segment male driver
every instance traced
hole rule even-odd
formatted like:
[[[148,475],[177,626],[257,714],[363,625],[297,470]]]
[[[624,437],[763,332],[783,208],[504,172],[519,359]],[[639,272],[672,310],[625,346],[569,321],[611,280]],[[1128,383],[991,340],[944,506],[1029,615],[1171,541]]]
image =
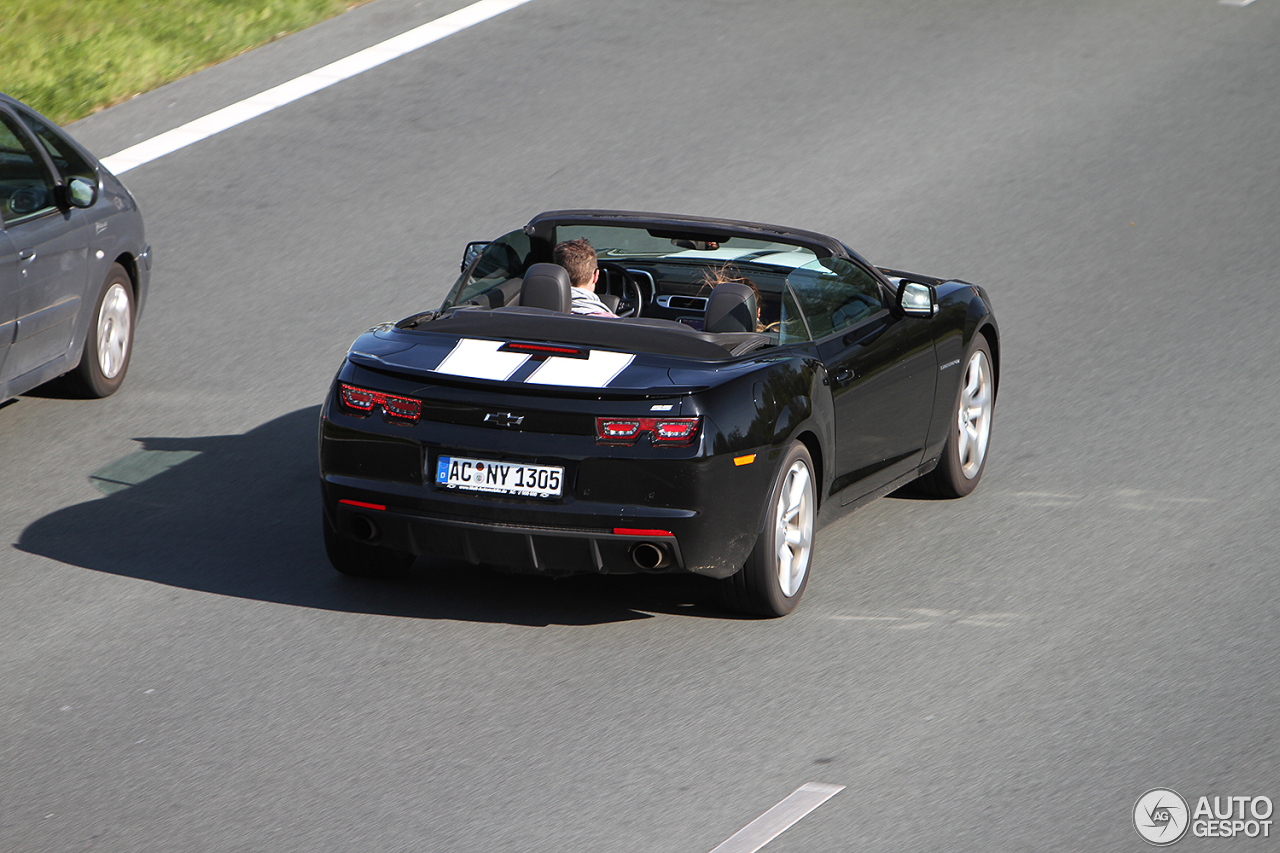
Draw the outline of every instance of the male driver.
[[[599,273],[596,253],[585,237],[559,243],[553,250],[553,262],[566,269],[570,278],[572,297],[572,313],[576,314],[613,317],[618,316],[609,310],[594,292]]]

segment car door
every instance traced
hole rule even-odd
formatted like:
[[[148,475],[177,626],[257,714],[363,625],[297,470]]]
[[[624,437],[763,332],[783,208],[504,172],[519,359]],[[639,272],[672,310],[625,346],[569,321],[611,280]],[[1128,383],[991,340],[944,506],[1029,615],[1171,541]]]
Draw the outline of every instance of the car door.
[[[841,503],[849,503],[892,482],[921,464],[933,407],[937,374],[937,362],[928,319],[905,317],[892,309],[890,295],[877,276],[851,260],[825,257],[795,270],[787,280],[797,297],[826,370],[835,411],[835,479],[832,490],[841,492]]]
[[[7,234],[0,230],[0,394],[8,376],[5,365],[8,352],[15,333],[20,278],[17,260],[17,252]]]
[[[9,243],[0,259],[0,277],[10,302],[16,300],[13,334],[0,376],[13,378],[36,369],[66,353],[72,345],[72,334],[86,288],[88,237],[83,210],[61,207],[58,198],[58,179],[33,138],[9,111],[0,109],[0,216]]]

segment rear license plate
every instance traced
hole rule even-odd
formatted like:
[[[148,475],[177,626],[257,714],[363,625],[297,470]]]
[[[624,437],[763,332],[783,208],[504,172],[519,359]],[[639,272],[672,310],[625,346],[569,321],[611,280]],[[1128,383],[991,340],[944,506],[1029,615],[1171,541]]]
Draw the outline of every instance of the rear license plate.
[[[561,497],[563,484],[563,466],[525,465],[488,460],[441,455],[438,459],[435,482],[443,488],[540,498]]]

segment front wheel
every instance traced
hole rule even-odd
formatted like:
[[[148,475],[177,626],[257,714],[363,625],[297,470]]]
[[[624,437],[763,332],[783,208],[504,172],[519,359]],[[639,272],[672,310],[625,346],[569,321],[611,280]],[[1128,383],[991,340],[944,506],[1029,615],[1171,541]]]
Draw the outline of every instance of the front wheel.
[[[361,577],[380,578],[393,578],[407,574],[415,559],[413,554],[358,541],[338,533],[326,513],[323,517],[324,542],[328,558],[335,569],[344,574]]]
[[[720,582],[726,605],[739,612],[770,617],[782,616],[791,612],[799,602],[807,585],[813,548],[817,505],[816,487],[811,457],[804,445],[796,440],[784,458],[768,498],[764,526],[746,563],[738,572]]]
[[[965,368],[941,457],[935,469],[917,481],[923,491],[937,496],[952,498],[966,496],[975,489],[984,472],[996,394],[996,386],[989,345],[980,334],[965,363]]]
[[[99,292],[90,321],[80,362],[68,377],[75,391],[89,397],[107,397],[120,387],[128,368],[132,349],[135,312],[132,281],[124,268],[119,264],[113,264]]]

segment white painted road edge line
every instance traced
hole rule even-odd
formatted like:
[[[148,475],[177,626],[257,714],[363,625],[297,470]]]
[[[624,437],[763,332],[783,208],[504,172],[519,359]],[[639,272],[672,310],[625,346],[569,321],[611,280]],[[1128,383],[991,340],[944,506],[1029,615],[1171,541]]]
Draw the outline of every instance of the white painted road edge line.
[[[780,802],[715,848],[711,853],[754,853],[846,787],[820,783],[806,783]]]
[[[473,4],[241,101],[125,149],[101,160],[106,169],[118,175],[332,85],[525,4],[531,0],[479,0]]]

